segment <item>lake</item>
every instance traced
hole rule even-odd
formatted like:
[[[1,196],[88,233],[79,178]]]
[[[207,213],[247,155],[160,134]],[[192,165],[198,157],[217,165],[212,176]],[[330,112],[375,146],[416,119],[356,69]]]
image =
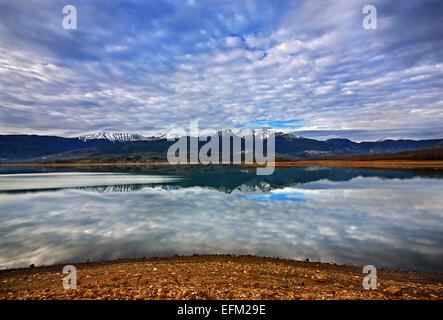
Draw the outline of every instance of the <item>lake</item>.
[[[128,166],[124,167],[98,167],[50,169],[39,167],[0,167],[0,268],[25,267],[31,264],[39,265],[116,259],[130,257],[224,253],[235,253],[317,261],[363,266],[369,264],[382,268],[438,272],[443,272],[443,170],[391,170],[313,167],[302,167],[278,169],[271,176],[257,176],[254,170],[240,167],[212,166],[180,166],[158,167]]]

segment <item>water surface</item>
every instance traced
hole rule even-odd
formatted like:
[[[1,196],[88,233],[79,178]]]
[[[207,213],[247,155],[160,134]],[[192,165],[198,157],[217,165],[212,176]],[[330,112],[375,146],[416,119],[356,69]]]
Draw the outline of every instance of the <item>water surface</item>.
[[[310,167],[276,170],[272,176],[256,176],[255,171],[242,168],[161,168],[131,167],[127,168],[85,168],[86,172],[75,172],[71,168],[52,172],[36,172],[55,170],[26,168],[26,174],[19,168],[2,168],[3,172],[0,176],[0,268],[94,260],[196,253],[238,253],[297,259],[306,259],[356,265],[370,264],[384,268],[443,272],[443,176],[440,170],[425,170],[405,171]]]

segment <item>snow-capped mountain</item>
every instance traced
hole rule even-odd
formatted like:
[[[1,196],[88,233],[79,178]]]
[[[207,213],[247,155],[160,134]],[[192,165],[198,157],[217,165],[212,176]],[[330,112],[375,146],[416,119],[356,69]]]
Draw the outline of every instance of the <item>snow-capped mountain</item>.
[[[97,133],[80,136],[79,135],[78,139],[84,142],[91,140],[102,139],[117,143],[119,142],[140,141],[152,141],[166,139],[176,139],[180,137],[178,135],[168,134],[164,134],[157,136],[145,136],[137,134],[118,132],[100,132]],[[237,135],[243,137],[253,135],[257,137],[259,136],[264,139],[268,137],[272,133],[276,132],[272,130],[266,130],[254,128],[235,128],[233,129],[224,129],[218,132],[223,135]]]
[[[277,134],[276,130],[268,129],[264,130],[263,128],[255,128],[243,127],[241,128],[224,129],[219,132],[224,135],[229,135],[233,134],[242,137],[252,136],[259,137],[263,139],[265,139],[269,137],[271,133]]]
[[[137,134],[126,133],[118,132],[99,132],[101,133],[90,134],[78,137],[78,139],[79,139],[85,142],[85,141],[97,139],[105,139],[114,142],[125,142],[132,141],[153,140],[152,137],[145,137],[141,135]]]
[[[103,155],[118,155],[147,152],[152,152],[165,155],[173,141],[165,141],[169,135],[142,136],[138,134],[120,133],[102,133],[70,138],[54,136],[22,135],[0,135],[0,162],[8,162],[28,160],[45,161],[52,161],[60,159],[69,159],[95,157]],[[275,148],[276,154],[283,157],[298,158],[298,159],[334,155],[394,153],[434,147],[443,143],[443,139],[421,140],[387,140],[380,142],[361,142],[357,143],[347,139],[337,138],[324,141],[296,136],[292,134],[277,132],[275,136]],[[224,134],[234,134],[236,128],[231,131],[225,130]],[[120,141],[129,141],[118,147]],[[111,150],[107,146],[115,144]],[[252,134],[252,130],[248,132]]]
[[[155,140],[170,139],[178,139],[180,136],[176,134],[172,134],[166,133],[168,134],[163,134],[159,136],[154,136],[150,137],[151,140]]]
[[[117,132],[101,132],[97,133],[80,136],[77,138],[85,142],[90,140],[99,139],[103,139],[111,141],[116,143],[120,142],[139,141],[153,141],[172,138],[179,138],[176,135],[164,134],[157,136],[145,136],[137,134]]]

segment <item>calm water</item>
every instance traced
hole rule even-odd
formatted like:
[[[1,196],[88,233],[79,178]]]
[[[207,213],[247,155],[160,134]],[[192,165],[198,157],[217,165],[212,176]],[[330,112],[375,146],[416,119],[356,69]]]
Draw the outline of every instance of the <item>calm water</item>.
[[[102,168],[100,173],[97,168],[86,168],[84,172],[71,172],[67,169],[51,172],[46,169],[2,167],[0,173],[0,268],[95,260],[166,255],[186,255],[196,253],[236,253],[321,261],[358,265],[372,264],[377,267],[409,269],[443,272],[443,172],[437,170],[415,171],[357,170],[353,169],[309,167],[278,170],[271,176],[256,176],[255,171],[237,168],[153,167]]]

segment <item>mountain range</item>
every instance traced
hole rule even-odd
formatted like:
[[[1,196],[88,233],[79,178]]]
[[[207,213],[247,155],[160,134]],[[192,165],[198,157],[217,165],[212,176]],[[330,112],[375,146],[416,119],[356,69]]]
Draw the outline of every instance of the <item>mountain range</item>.
[[[134,154],[159,154],[164,156],[169,148],[175,142],[166,140],[166,135],[157,137],[146,137],[138,134],[122,133],[108,133],[103,132],[74,138],[52,136],[26,135],[0,135],[0,162],[35,161],[39,162],[78,159],[83,159],[106,156],[118,156]],[[340,155],[373,154],[395,153],[431,147],[443,143],[443,139],[421,140],[387,140],[372,142],[356,142],[346,139],[331,139],[324,141],[306,138],[284,133],[276,133],[275,140],[276,157],[284,157],[292,159],[306,159]],[[242,133],[238,131],[227,129],[218,133],[233,135]],[[199,142],[200,147],[207,142]]]
[[[126,133],[116,132],[99,132],[99,133],[84,135],[77,138],[85,142],[87,141],[94,140],[108,140],[112,142],[122,142],[135,141],[150,140],[150,138],[137,134]]]

